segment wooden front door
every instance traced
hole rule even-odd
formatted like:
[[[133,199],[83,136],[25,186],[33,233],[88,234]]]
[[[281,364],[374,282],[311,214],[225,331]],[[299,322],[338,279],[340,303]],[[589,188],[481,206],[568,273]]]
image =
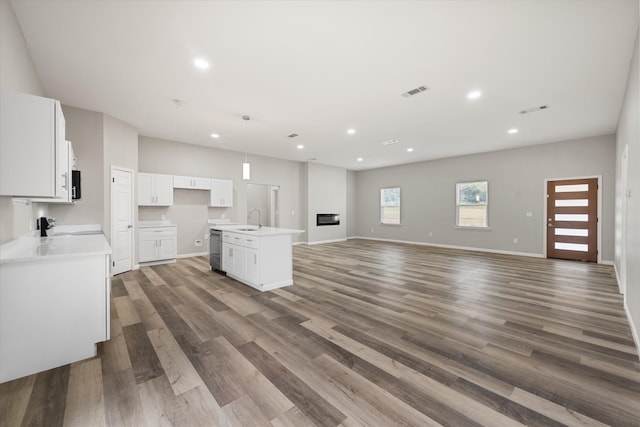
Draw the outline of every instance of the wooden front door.
[[[597,227],[598,223],[597,210],[598,179],[594,178],[548,181],[547,186],[547,257],[582,261],[597,262]]]

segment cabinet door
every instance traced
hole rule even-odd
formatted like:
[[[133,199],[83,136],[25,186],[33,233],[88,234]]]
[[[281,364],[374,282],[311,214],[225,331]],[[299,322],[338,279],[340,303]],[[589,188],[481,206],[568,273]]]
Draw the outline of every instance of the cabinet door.
[[[228,274],[234,274],[233,265],[234,267],[233,256],[234,246],[223,242],[222,251],[222,270]]]
[[[68,199],[70,191],[70,170],[68,141],[65,138],[65,121],[59,101],[55,101],[54,106],[55,122],[54,120],[55,134],[56,166],[55,182],[56,184],[56,198]]]
[[[211,179],[211,189],[210,206],[215,207],[233,207],[233,180],[215,179]]]
[[[193,177],[183,176],[173,176],[173,187],[175,188],[190,189],[194,188],[195,184],[194,179]]]
[[[1,92],[0,97],[0,195],[32,197],[56,197],[56,123],[55,100],[26,94],[7,92]]]
[[[194,185],[193,189],[204,190],[210,190],[211,186],[211,181],[209,178],[195,177],[193,179]]]
[[[177,254],[176,241],[176,236],[170,237],[164,237],[158,240],[158,255],[157,259],[161,260],[170,259],[176,258]]]
[[[155,185],[156,205],[165,206],[173,206],[173,175],[163,175],[155,174]]]
[[[254,249],[245,248],[245,255],[246,273],[245,277],[248,282],[255,285],[259,285],[259,266],[258,251]]]
[[[246,280],[246,249],[242,247],[238,246],[233,246],[234,251],[233,252],[233,274],[237,277],[242,280]]]
[[[142,173],[138,173],[138,205],[146,206],[155,205],[155,195],[153,191],[153,184],[154,179],[152,174]]]
[[[144,233],[141,237],[139,241],[139,262],[144,262],[153,261],[157,259],[157,249],[158,241],[152,233]]]

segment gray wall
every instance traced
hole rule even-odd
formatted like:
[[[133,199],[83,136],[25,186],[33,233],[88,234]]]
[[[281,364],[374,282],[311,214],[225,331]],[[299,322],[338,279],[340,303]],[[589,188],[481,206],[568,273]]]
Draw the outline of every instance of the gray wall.
[[[545,225],[543,216],[545,200],[544,178],[565,178],[601,175],[603,187],[602,214],[602,260],[613,260],[613,233],[615,144],[613,135],[578,140],[418,163],[358,172],[357,177],[357,235],[364,237],[379,238],[531,254],[542,254]],[[455,229],[455,185],[457,181],[489,180],[489,231]],[[394,186],[401,187],[401,225],[380,225],[379,220],[379,188]],[[527,217],[526,212],[531,212],[533,217]],[[512,243],[515,237],[519,243]]]
[[[46,96],[44,89],[40,81],[28,50],[21,30],[18,24],[11,4],[7,1],[0,1],[0,90],[26,93],[41,96]],[[9,241],[29,231],[34,225],[34,219],[39,215],[47,214],[47,204],[26,205],[22,204],[14,204],[11,197],[0,196],[0,244]]]
[[[106,236],[110,241],[111,224],[110,220],[111,216],[111,166],[117,166],[133,170],[134,172],[134,183],[137,170],[138,170],[138,134],[137,129],[126,123],[105,114],[103,117],[104,157],[103,161],[104,169],[103,173],[104,186],[103,190],[104,196],[104,208],[103,217],[104,231]],[[135,209],[137,198],[137,186],[134,185],[134,193],[133,197],[134,203],[134,225],[137,221],[137,209]]]
[[[309,243],[346,239],[347,205],[347,170],[342,168],[313,163],[308,163],[307,183],[308,205],[307,234]],[[317,213],[334,213],[340,215],[340,225],[334,226],[316,226],[316,217]]]
[[[203,247],[195,247],[195,240],[202,239],[208,231],[207,219],[226,218],[239,223],[246,223],[247,214],[246,197],[246,181],[242,181],[242,164],[245,156],[241,153],[140,136],[138,147],[138,167],[140,172],[144,172],[228,179],[234,180],[234,205],[230,208],[208,208],[208,191],[176,189],[174,193],[174,205],[170,207],[138,207],[138,220],[159,220],[163,214],[178,226],[178,254],[183,255],[208,252],[206,240]],[[302,229],[300,213],[299,163],[291,161],[249,155],[248,159],[251,164],[251,183],[280,185],[280,227]]]
[[[66,122],[66,138],[72,142],[74,153],[77,158],[76,167],[81,171],[82,189],[82,198],[77,203],[69,205],[60,205],[50,204],[49,213],[56,218],[56,225],[96,224],[100,224],[104,231],[104,214],[105,210],[104,197],[104,135],[103,114],[91,111],[63,105],[63,111]]]
[[[640,347],[640,266],[640,167],[640,107],[640,74],[639,57],[640,29],[636,41],[624,101],[620,115],[616,138],[617,181],[616,190],[616,244],[615,263],[621,289],[625,294],[625,304],[634,329],[636,345]],[[623,188],[622,177],[622,159],[625,146],[628,146],[628,169],[627,186]]]
[[[357,173],[354,171],[347,171],[347,185],[346,189],[347,201],[347,237],[352,237],[357,235],[357,197],[356,199],[357,191]]]

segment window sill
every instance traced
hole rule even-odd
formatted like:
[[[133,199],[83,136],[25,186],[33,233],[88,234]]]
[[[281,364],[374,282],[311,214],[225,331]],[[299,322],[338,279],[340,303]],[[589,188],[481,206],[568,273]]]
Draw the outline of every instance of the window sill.
[[[493,230],[489,227],[475,227],[459,226],[455,226],[454,229],[456,230],[460,230],[479,231],[491,231]]]

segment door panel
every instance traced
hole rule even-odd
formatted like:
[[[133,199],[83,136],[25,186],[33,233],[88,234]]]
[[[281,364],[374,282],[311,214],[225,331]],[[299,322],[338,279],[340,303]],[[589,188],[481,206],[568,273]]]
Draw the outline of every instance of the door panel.
[[[133,178],[133,172],[114,168],[112,172],[111,195],[111,213],[112,231],[111,240],[113,265],[112,270],[113,275],[131,270],[133,266]]]
[[[565,259],[597,262],[597,207],[598,203],[597,199],[598,179],[594,178],[583,179],[548,181],[547,186],[547,257]]]

